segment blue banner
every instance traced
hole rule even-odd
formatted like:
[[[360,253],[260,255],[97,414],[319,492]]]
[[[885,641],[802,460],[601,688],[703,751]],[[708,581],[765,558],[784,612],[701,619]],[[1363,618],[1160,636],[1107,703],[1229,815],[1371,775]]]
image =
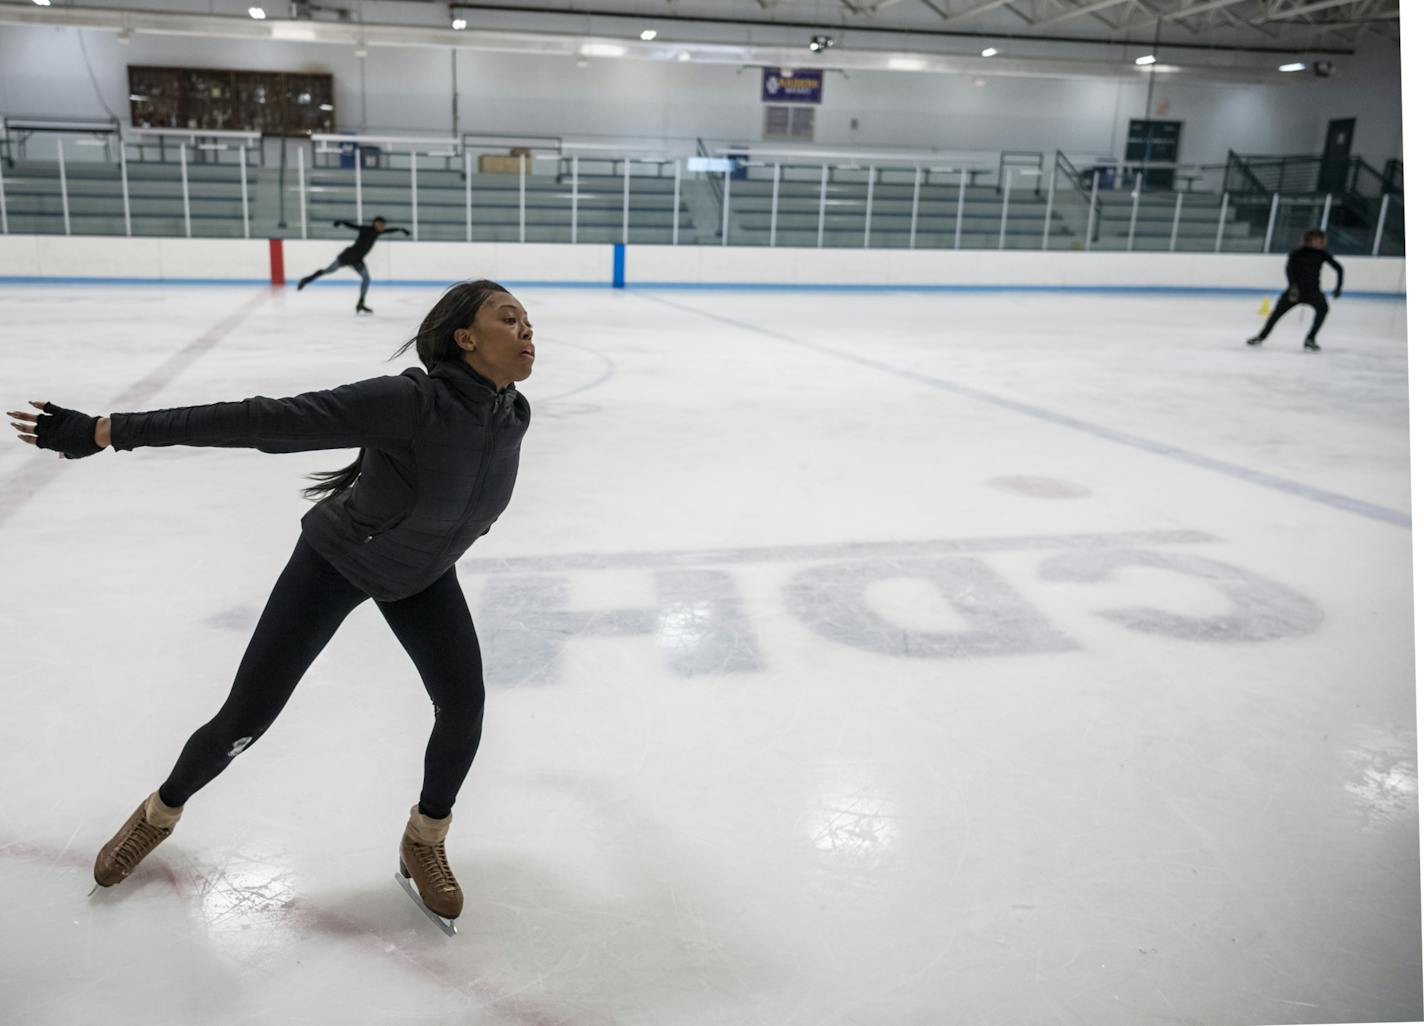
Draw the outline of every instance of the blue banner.
[[[823,71],[819,69],[806,70],[769,67],[763,69],[762,82],[762,102],[785,103],[820,103],[822,99]]]

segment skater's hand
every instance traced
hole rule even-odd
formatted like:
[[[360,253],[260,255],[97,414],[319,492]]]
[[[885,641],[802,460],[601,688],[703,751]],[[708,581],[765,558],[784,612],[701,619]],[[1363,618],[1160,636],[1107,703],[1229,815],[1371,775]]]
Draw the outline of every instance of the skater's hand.
[[[1342,291],[1341,287],[1337,286],[1332,295],[1336,299],[1340,298]]]
[[[38,415],[21,411],[7,411],[21,442],[57,452],[60,459],[78,459],[100,452],[109,442],[109,420],[66,409],[46,401],[30,401],[31,406],[43,412]]]

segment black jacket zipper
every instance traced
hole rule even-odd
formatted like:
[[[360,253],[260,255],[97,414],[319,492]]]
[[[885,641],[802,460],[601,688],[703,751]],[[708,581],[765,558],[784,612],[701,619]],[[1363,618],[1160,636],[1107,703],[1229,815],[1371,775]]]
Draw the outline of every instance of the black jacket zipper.
[[[482,463],[474,486],[466,502],[463,513],[457,525],[451,533],[445,537],[441,550],[426,566],[422,574],[429,569],[430,565],[444,558],[450,541],[468,521],[475,504],[479,501],[492,459],[492,454],[501,405],[507,395],[513,396],[508,392],[497,392],[494,397],[489,428],[482,456]]]

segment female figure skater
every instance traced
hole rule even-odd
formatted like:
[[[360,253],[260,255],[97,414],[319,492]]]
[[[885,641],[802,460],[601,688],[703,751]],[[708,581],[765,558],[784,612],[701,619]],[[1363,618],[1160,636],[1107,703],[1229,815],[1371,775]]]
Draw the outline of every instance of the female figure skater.
[[[305,494],[321,501],[305,515],[294,553],[279,577],[239,666],[231,692],[217,714],[190,737],[165,782],[145,799],[97,856],[95,882],[106,887],[122,881],[174,828],[188,800],[266,732],[311,664],[349,612],[371,597],[414,662],[436,711],[425,756],[423,787],[400,842],[400,869],[432,913],[451,921],[461,913],[463,898],[443,848],[452,807],[480,742],[484,696],[480,648],[454,563],[492,525],[510,501],[531,408],[513,384],[531,376],[534,359],[533,330],[524,307],[496,282],[480,280],[456,284],[445,292],[397,356],[414,345],[423,368],[281,399],[258,397],[236,402],[97,417],[32,400],[39,413],[9,412],[21,440],[73,460],[112,446],[118,451],[169,445],[251,447],[268,453],[361,447],[357,461],[340,470],[317,474]]]
[[[364,258],[374,245],[378,237],[388,231],[411,235],[407,229],[399,227],[387,227],[384,218],[376,216],[368,227],[343,220],[334,221],[332,226],[349,228],[358,232],[356,240],[339,254],[331,264],[299,280],[297,288],[298,292],[321,276],[332,273],[344,266],[353,268],[361,276],[361,287],[356,308],[357,314],[374,312],[364,304],[371,279],[364,263]]]

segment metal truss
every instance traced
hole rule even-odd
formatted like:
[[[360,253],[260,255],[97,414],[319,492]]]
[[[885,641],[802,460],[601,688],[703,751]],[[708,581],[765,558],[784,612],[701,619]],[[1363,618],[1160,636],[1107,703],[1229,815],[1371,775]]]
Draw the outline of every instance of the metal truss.
[[[1159,24],[1194,36],[1213,31],[1246,32],[1255,36],[1281,39],[1283,33],[1305,32],[1313,36],[1355,42],[1368,30],[1397,40],[1400,0],[836,0],[846,28],[853,28],[857,20],[872,21],[891,8],[900,7],[904,13],[932,11],[940,24],[974,31],[1003,27],[1002,14],[1008,13],[1029,29],[1055,29],[1090,21],[1114,32],[1150,31]],[[767,15],[786,14],[807,0],[752,0]]]

